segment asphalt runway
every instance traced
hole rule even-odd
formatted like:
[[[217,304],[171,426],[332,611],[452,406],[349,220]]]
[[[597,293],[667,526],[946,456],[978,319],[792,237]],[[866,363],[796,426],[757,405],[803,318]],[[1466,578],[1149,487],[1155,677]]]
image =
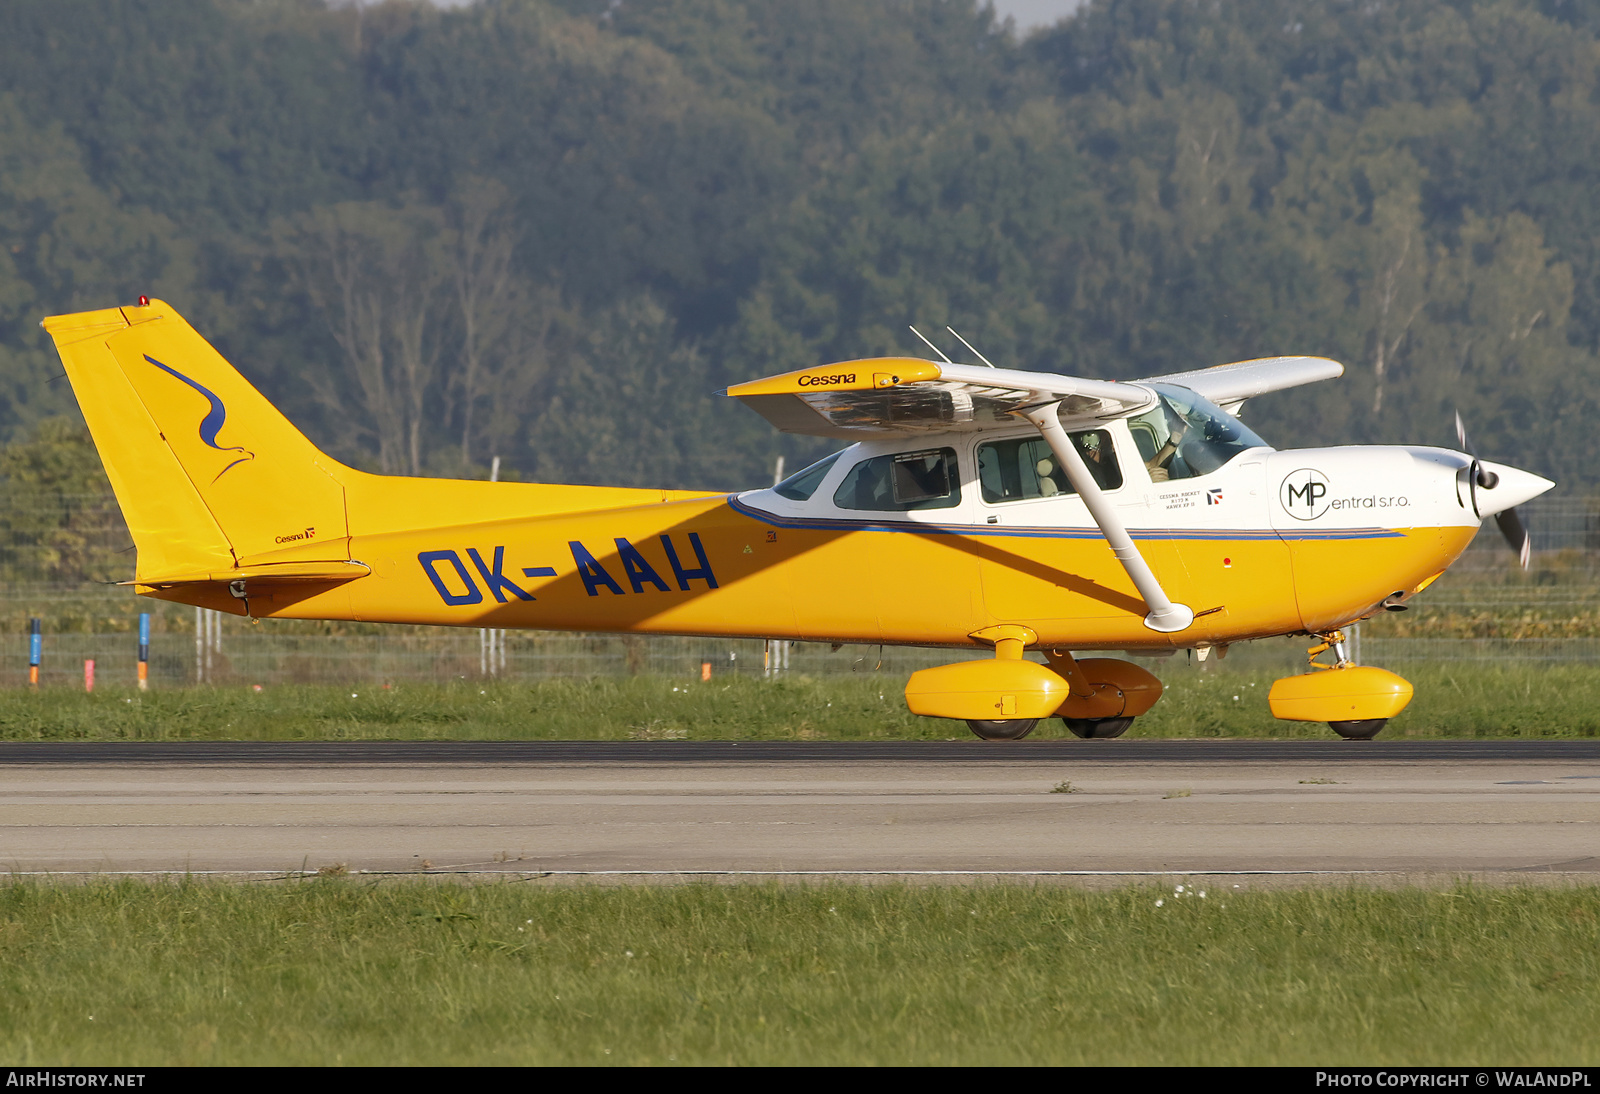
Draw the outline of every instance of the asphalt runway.
[[[724,874],[1115,876],[1163,873],[1523,877],[1559,875],[1600,882],[1600,741],[1128,741],[1101,742],[825,742],[0,743],[0,867],[19,872],[289,872],[341,867],[351,872],[483,872],[616,877]]]

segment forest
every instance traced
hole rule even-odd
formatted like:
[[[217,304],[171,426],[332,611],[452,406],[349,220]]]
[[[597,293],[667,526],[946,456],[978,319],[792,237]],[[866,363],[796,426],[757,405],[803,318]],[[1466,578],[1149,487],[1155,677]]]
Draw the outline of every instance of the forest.
[[[293,0],[9,0],[0,9],[0,473],[10,500],[95,493],[101,480],[40,317],[158,296],[172,303],[324,449],[355,466],[391,473],[483,477],[497,456],[505,478],[736,490],[769,482],[776,457],[796,463],[826,451],[814,440],[783,436],[718,392],[733,382],[831,360],[928,352],[907,329],[955,330],[1000,365],[1122,379],[1281,353],[1327,355],[1347,364],[1345,379],[1250,404],[1249,423],[1278,446],[1376,442],[1453,444],[1458,409],[1484,455],[1548,474],[1567,495],[1595,490],[1600,394],[1600,6],[1585,0],[1092,0],[1060,24],[1023,35],[974,0],[482,0],[459,7]]]

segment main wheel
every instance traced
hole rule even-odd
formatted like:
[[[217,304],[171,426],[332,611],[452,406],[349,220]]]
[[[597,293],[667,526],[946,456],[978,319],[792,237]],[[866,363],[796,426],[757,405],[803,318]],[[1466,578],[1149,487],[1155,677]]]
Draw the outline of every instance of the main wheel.
[[[1019,740],[1024,738],[1036,728],[1039,719],[1012,719],[1010,720],[968,720],[967,724],[974,734],[985,740]]]
[[[1079,738],[1092,739],[1107,739],[1119,737],[1132,725],[1134,718],[1130,716],[1104,719],[1083,719],[1063,718],[1062,720],[1070,731]]]
[[[1339,721],[1331,721],[1327,724],[1345,740],[1371,740],[1386,725],[1388,718]]]

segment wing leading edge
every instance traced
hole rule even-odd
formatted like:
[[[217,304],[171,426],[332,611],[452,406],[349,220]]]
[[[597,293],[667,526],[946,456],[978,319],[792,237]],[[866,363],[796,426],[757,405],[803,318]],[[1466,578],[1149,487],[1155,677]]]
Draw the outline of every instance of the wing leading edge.
[[[1285,356],[1230,363],[1203,369],[1146,378],[1140,383],[1168,383],[1188,388],[1236,415],[1245,400],[1259,395],[1341,376],[1344,370],[1343,364],[1324,358],[1300,356]]]
[[[1340,363],[1319,357],[1287,356],[1237,362],[1123,383],[1044,373],[894,357],[856,360],[810,368],[732,386],[725,393],[743,401],[781,431],[851,440],[930,432],[978,430],[1017,423],[1016,412],[1048,402],[1059,402],[1063,421],[1113,418],[1145,409],[1155,398],[1147,383],[1182,385],[1235,414],[1247,399],[1270,392],[1338,377],[1345,371]]]
[[[815,367],[730,387],[725,394],[740,399],[782,431],[857,441],[877,436],[984,429],[1017,423],[1014,412],[1045,403],[1059,402],[1064,420],[1113,418],[1151,405],[1154,393],[1140,385],[1025,371],[933,362],[914,358],[876,358]]]

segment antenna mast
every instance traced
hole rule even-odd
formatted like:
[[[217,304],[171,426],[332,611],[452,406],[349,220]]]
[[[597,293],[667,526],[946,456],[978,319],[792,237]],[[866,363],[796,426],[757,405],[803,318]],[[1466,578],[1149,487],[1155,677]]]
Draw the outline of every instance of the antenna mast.
[[[955,363],[941,350],[936,346],[927,338],[913,325],[908,328],[947,363],[951,364]]]
[[[951,327],[947,326],[947,330],[953,335],[970,351],[983,363],[990,368],[995,368],[996,366],[977,350],[970,343]]]

